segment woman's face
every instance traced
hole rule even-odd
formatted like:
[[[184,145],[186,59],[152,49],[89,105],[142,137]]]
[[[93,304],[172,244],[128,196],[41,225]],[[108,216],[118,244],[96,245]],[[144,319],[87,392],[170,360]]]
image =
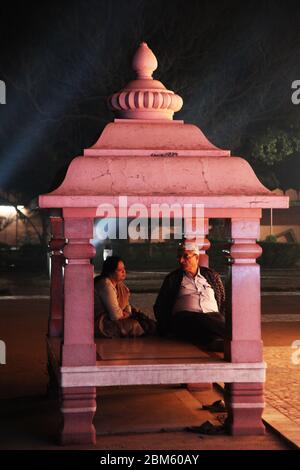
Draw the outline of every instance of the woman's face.
[[[119,261],[117,267],[116,271],[113,273],[112,277],[114,281],[118,283],[119,282],[124,281],[126,277],[126,272],[124,263],[121,261]]]

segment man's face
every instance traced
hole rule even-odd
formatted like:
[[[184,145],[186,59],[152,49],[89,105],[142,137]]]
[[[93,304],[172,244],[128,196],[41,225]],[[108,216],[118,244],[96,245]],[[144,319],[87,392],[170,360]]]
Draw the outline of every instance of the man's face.
[[[178,261],[181,267],[184,271],[189,272],[194,274],[198,269],[198,265],[199,255],[197,255],[194,251],[186,250],[179,250],[177,256]]]

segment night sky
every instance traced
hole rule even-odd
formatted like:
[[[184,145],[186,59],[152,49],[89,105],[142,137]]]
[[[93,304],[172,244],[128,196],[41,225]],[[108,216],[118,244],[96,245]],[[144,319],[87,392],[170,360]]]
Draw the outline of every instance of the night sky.
[[[300,190],[300,152],[297,148],[283,161],[272,166],[259,163],[253,154],[253,141],[263,138],[268,128],[273,133],[282,132],[292,139],[300,135],[300,105],[293,105],[291,99],[291,85],[294,80],[300,80],[300,1],[221,1],[163,0],[84,0],[86,1],[42,2],[38,4],[6,2],[0,5],[1,22],[0,37],[0,79],[6,83],[6,105],[0,105],[0,188],[23,193],[26,200],[53,189],[61,182],[70,161],[95,142],[104,127],[113,117],[106,104],[106,97],[122,88],[132,78],[131,59],[140,42],[146,41],[158,58],[159,67],[153,76],[162,81],[166,87],[181,95],[184,101],[183,109],[174,117],[198,125],[212,142],[248,159],[264,183],[274,187],[274,177],[282,188],[293,187]]]

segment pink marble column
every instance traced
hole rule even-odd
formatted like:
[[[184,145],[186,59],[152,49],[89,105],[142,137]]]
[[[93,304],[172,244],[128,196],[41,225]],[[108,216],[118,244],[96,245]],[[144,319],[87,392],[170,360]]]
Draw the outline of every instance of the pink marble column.
[[[261,247],[255,242],[259,237],[260,219],[251,219],[233,218],[231,224],[232,244],[230,254],[232,259],[231,272],[231,285],[228,302],[231,307],[227,313],[228,338],[225,344],[225,359],[234,363],[243,362],[249,363],[262,362],[263,356],[261,333],[261,305],[260,282],[260,266],[256,263],[256,259],[261,253]],[[228,410],[228,418],[227,423],[233,435],[264,434],[264,426],[261,419],[264,404],[263,397],[263,383],[234,383],[226,385],[226,402]]]
[[[89,260],[95,255],[95,249],[90,243],[93,233],[93,219],[87,218],[65,218],[65,237],[69,240],[64,250],[67,263],[65,268],[64,289],[64,340],[62,348],[62,366],[96,366],[96,350],[94,340],[93,283],[93,266]],[[62,388],[62,411],[64,422],[61,434],[61,442],[65,444],[96,443],[95,429],[92,422],[96,408],[96,392],[95,387]]]
[[[52,236],[49,245],[51,260],[51,270],[50,293],[50,310],[48,328],[48,337],[61,337],[63,332],[63,311],[64,307],[63,290],[63,272],[64,260],[63,249],[65,244],[65,240],[63,234],[63,219],[60,217],[51,217],[50,219]]]
[[[65,259],[63,254],[63,250],[65,243],[63,232],[63,219],[59,216],[50,216],[51,234],[51,239],[49,243],[49,249],[51,260],[50,298],[50,306],[48,324],[48,340],[47,344],[48,362],[47,361],[48,379],[47,392],[48,396],[57,398],[58,394],[58,384],[57,377],[51,360],[54,338],[59,341],[63,334],[63,315],[64,307],[63,284],[63,268]]]

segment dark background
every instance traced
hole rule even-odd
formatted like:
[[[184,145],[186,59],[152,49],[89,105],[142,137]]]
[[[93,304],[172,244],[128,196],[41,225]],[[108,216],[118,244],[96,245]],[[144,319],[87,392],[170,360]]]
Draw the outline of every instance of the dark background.
[[[300,187],[300,132],[300,107],[291,103],[291,83],[300,78],[300,5],[298,1],[241,1],[145,0],[85,0],[85,1],[1,3],[0,56],[0,79],[6,82],[7,104],[0,106],[0,188],[22,193],[25,201],[55,188],[62,179],[70,160],[95,142],[104,127],[113,117],[106,104],[107,96],[121,89],[133,76],[130,65],[133,54],[141,41],[146,41],[158,58],[159,66],[155,74],[167,87],[183,97],[184,107],[175,117],[198,125],[217,146],[231,149],[233,154],[243,155],[248,159],[262,181],[271,189],[279,186],[284,189]]]

